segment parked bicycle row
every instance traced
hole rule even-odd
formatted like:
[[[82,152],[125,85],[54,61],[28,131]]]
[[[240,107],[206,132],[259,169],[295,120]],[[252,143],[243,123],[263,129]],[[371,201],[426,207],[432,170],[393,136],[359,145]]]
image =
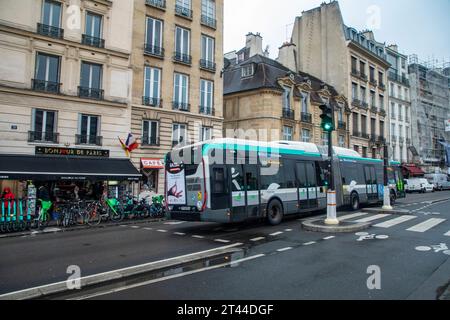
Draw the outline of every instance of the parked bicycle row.
[[[105,221],[119,222],[125,219],[163,218],[165,216],[164,207],[164,197],[159,195],[152,197],[151,201],[134,197],[130,194],[127,194],[124,199],[120,200],[115,198],[105,198],[95,201],[78,201],[58,202],[46,201],[41,199],[37,199],[35,209],[33,205],[29,205],[29,199],[1,199],[1,206],[0,231],[3,233],[45,228],[51,224],[60,227],[68,228],[73,226],[80,225],[96,226]]]

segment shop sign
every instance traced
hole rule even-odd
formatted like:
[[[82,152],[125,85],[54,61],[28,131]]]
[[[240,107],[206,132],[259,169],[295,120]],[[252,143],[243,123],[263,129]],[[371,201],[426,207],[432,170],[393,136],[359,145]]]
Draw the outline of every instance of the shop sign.
[[[155,159],[143,158],[141,161],[143,169],[164,169],[165,167],[163,160],[159,159]]]
[[[105,158],[109,158],[110,154],[109,155],[109,150],[89,149],[70,148],[50,147],[36,146],[35,151],[36,155],[45,155],[62,156],[85,157]]]

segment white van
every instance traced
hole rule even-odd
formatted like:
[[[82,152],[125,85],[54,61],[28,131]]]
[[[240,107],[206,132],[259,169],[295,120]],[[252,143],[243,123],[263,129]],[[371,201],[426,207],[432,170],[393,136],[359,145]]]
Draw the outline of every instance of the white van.
[[[435,173],[437,174],[426,174],[425,177],[427,179],[429,183],[434,185],[434,189],[437,190],[441,191],[446,190],[450,190],[450,178],[445,174],[439,174]]]
[[[405,188],[406,192],[410,193],[413,192],[419,192],[423,193],[430,192],[434,192],[434,185],[430,184],[427,179],[421,178],[416,178],[412,179],[406,179],[405,181],[406,183]]]

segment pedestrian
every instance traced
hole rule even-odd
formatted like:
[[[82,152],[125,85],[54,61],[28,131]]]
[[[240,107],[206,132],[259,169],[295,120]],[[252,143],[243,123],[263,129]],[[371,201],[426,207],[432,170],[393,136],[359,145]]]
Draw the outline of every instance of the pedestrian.
[[[47,188],[45,185],[41,185],[38,190],[38,196],[37,198],[43,201],[51,201],[48,189]]]
[[[10,203],[16,199],[14,198],[16,198],[14,194],[9,187],[6,187],[3,192],[2,197],[1,197],[3,201],[5,204],[5,210],[7,213]]]

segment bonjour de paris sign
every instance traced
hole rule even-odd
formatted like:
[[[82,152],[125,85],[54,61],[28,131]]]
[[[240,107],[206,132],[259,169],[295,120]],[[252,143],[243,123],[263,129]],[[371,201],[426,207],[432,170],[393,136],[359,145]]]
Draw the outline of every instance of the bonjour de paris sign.
[[[109,150],[90,149],[68,148],[52,147],[48,147],[36,146],[35,153],[37,155],[46,155],[61,156],[84,157],[107,158],[109,158]]]

